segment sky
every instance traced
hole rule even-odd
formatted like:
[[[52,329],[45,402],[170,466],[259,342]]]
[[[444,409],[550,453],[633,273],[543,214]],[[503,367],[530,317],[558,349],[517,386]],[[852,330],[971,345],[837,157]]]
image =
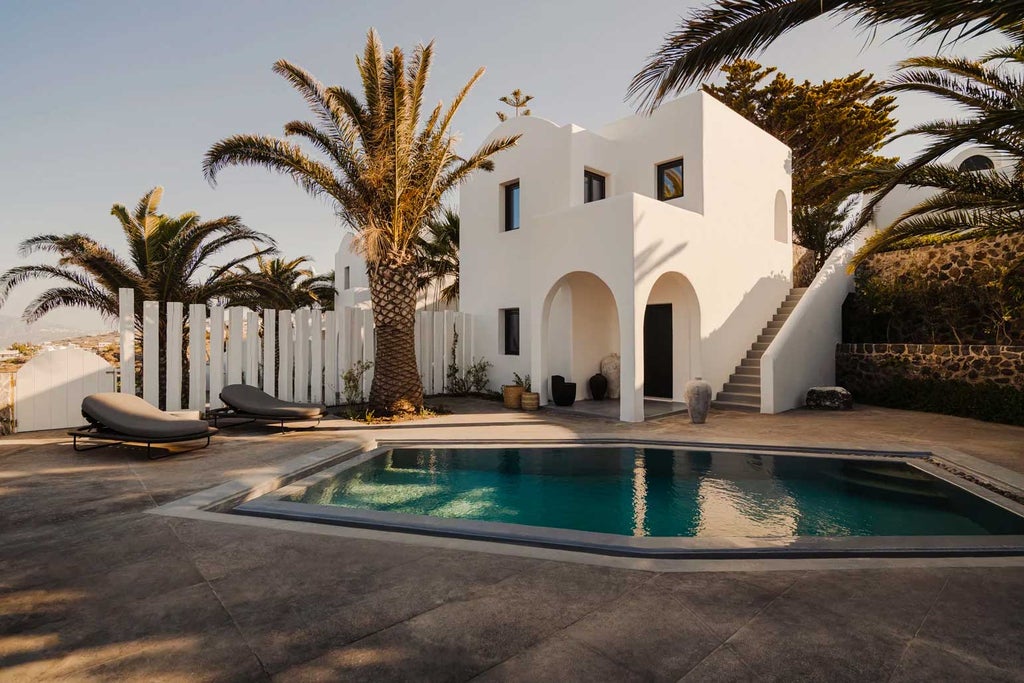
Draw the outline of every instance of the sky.
[[[0,0],[0,261],[0,270],[44,259],[17,255],[17,243],[39,233],[82,231],[123,252],[122,236],[109,208],[116,202],[131,206],[155,184],[165,187],[162,211],[175,214],[194,210],[204,217],[239,214],[247,225],[274,236],[284,256],[311,255],[319,272],[331,269],[343,230],[328,204],[307,196],[288,179],[257,168],[228,168],[213,189],[201,175],[202,156],[213,142],[236,133],[280,134],[284,122],[308,117],[301,98],[270,66],[283,57],[311,71],[319,80],[358,91],[354,57],[363,48],[367,28],[376,27],[385,45],[407,48],[435,39],[435,55],[427,102],[448,101],[480,65],[488,69],[455,118],[462,153],[472,151],[497,123],[498,97],[517,87],[534,96],[533,113],[556,122],[593,128],[634,113],[625,96],[629,82],[661,40],[697,2],[662,0],[560,0],[395,2],[219,0],[143,2],[113,0],[88,2]],[[801,80],[821,81],[862,69],[884,79],[900,59],[941,50],[938,39],[913,44],[885,30],[872,37],[837,19],[821,18],[784,36],[756,59]],[[896,115],[903,126],[955,113],[930,98],[902,95]],[[107,327],[97,316],[83,311],[53,312],[40,323],[90,329]],[[0,316],[17,316],[42,285],[24,285],[0,309]],[[1001,43],[996,34],[945,48],[946,53],[977,55]],[[921,142],[910,138],[891,144],[888,154],[911,155]]]

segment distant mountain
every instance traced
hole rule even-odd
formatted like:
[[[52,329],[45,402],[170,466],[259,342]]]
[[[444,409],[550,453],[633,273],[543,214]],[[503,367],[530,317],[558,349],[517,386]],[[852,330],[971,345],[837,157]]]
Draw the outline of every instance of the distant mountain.
[[[6,347],[15,342],[26,342],[36,344],[106,332],[111,328],[99,328],[85,329],[42,323],[29,325],[16,317],[0,315],[0,348]]]

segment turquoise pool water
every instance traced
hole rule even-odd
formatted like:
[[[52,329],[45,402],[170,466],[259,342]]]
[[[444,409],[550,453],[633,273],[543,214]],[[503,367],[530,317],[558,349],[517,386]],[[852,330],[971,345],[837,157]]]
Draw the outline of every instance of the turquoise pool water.
[[[281,498],[285,501],[445,518],[487,521],[644,537],[917,536],[1024,534],[1023,518],[902,462],[824,457],[772,456],[658,448],[610,447],[387,449],[371,459],[313,483],[300,492]]]

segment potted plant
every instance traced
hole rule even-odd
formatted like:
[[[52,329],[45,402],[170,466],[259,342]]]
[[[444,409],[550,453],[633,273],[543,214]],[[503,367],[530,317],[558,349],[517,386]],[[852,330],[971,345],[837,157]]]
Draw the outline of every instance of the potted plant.
[[[539,393],[532,391],[531,380],[530,376],[528,373],[523,379],[524,387],[524,391],[521,397],[521,405],[523,410],[534,411],[538,410],[539,406]]]
[[[521,409],[521,401],[525,388],[524,379],[514,372],[514,384],[502,386],[503,403],[505,408],[514,409]]]

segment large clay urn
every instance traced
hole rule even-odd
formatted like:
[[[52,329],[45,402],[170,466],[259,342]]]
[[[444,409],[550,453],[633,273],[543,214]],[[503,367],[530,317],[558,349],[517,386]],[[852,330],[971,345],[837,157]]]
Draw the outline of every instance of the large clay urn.
[[[686,383],[684,390],[684,399],[686,403],[691,420],[693,424],[704,424],[710,407],[712,392],[710,384],[698,377]]]
[[[607,380],[607,398],[612,399],[620,399],[620,357],[618,353],[613,353],[603,358],[600,364],[600,374],[604,376]]]

